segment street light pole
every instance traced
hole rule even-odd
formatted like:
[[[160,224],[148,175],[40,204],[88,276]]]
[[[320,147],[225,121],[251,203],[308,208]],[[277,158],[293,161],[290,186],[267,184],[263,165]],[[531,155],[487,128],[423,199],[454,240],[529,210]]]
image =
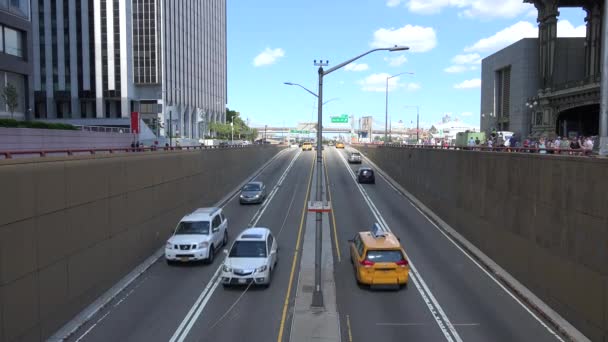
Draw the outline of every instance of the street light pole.
[[[408,50],[408,47],[400,46],[395,46],[391,48],[378,48],[370,50],[362,54],[324,71],[323,66],[328,66],[328,61],[318,61],[314,61],[315,66],[319,66],[318,73],[319,82],[318,97],[318,111],[317,134],[317,161],[316,165],[317,169],[316,186],[316,202],[322,202],[322,172],[323,168],[322,161],[322,118],[323,96],[323,77],[341,68],[362,57],[375,51],[383,50],[394,51],[399,51]],[[322,215],[321,211],[316,213],[315,260],[315,283],[312,301],[312,307],[320,307],[324,306],[323,301],[323,296],[321,286],[321,271]]]
[[[415,74],[412,72],[403,72],[401,73],[390,76],[389,75],[386,79],[386,90],[385,95],[386,93],[385,106],[385,129],[384,140],[386,144],[387,142],[388,120],[388,88],[389,80],[395,77],[405,74]]]
[[[231,122],[231,143],[233,146],[234,142],[234,117],[233,115]]]

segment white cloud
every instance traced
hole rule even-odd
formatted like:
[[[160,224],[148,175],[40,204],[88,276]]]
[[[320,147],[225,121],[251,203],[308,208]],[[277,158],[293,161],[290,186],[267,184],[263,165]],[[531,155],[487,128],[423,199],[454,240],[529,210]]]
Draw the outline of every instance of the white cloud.
[[[577,27],[575,27],[567,20],[559,20],[557,26],[557,33],[558,37],[586,37],[586,27],[584,24]]]
[[[408,9],[412,12],[420,14],[435,14],[441,12],[442,9],[447,7],[458,8],[460,16],[468,17],[491,18],[512,18],[528,11],[534,6],[527,4],[520,0],[410,0],[407,4]],[[388,0],[392,4],[396,4],[393,7],[398,5],[397,1]]]
[[[448,73],[461,73],[467,70],[467,67],[462,65],[454,65],[444,69],[445,72]]]
[[[524,38],[538,38],[538,27],[529,22],[525,21],[519,21],[519,22],[502,30],[491,36],[480,40],[471,46],[465,47],[465,52],[480,52],[491,53],[499,50]],[[586,34],[586,29],[585,25],[581,25],[575,28],[568,20],[559,20],[557,26],[558,37],[584,37]]]
[[[534,38],[538,36],[537,28],[529,22],[521,21],[498,32],[492,36],[480,40],[471,46],[465,47],[465,52],[471,52],[475,51],[480,52],[495,52],[523,38]]]
[[[477,53],[472,53],[468,54],[464,54],[456,55],[456,56],[452,58],[452,63],[459,65],[470,64],[480,64],[481,62],[481,56]]]
[[[444,69],[445,72],[450,73],[461,73],[470,70],[476,70],[477,66],[475,65],[481,64],[481,56],[476,53],[472,53],[468,54],[463,54],[457,55],[451,59],[454,65]],[[473,66],[466,66],[471,65]]]
[[[279,48],[273,49],[267,48],[254,58],[253,65],[257,67],[262,66],[274,64],[276,62],[281,58],[284,57],[285,53],[283,49]]]
[[[368,69],[369,67],[367,64],[363,63],[359,64],[354,62],[345,66],[345,70],[348,71],[364,71]]]
[[[389,7],[394,7],[399,6],[402,2],[402,0],[387,0],[386,6],[387,5]]]
[[[386,92],[386,85],[387,77],[390,77],[391,75],[387,73],[377,73],[370,75],[364,79],[357,82],[363,87],[361,88],[363,91],[378,92]],[[388,90],[391,91],[396,89],[402,85],[399,82],[399,77],[395,77],[388,80]]]
[[[469,80],[466,80],[458,84],[455,84],[454,87],[456,89],[467,89],[480,88],[481,86],[481,79],[473,79]]]
[[[388,62],[390,67],[397,67],[407,62],[407,58],[403,55],[400,55],[396,57],[385,57],[384,60]]]
[[[414,26],[409,24],[397,29],[392,28],[388,29],[383,28],[379,29],[374,32],[374,39],[370,46],[377,48],[391,47],[395,45],[408,46],[412,52],[426,52],[434,48],[437,44],[436,31],[431,27]]]
[[[421,85],[417,83],[409,83],[406,85],[406,89],[409,91],[413,91],[417,90],[421,88]]]
[[[460,116],[466,117],[471,116],[474,114],[471,112],[464,112],[460,114],[462,115]]]

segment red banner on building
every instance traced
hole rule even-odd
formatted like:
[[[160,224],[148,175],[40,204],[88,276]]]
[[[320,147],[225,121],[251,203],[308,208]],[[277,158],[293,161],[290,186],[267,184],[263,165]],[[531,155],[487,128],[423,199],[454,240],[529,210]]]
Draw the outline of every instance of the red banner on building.
[[[139,113],[137,112],[131,112],[131,133],[136,133],[137,135],[140,131],[139,122]]]

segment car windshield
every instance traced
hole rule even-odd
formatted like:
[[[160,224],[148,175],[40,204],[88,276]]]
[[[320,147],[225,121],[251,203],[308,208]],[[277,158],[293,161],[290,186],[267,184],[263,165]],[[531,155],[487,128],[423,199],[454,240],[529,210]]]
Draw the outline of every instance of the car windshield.
[[[209,229],[210,225],[209,221],[197,221],[195,222],[180,222],[175,232],[175,235],[183,235],[200,234],[205,235],[209,234]]]
[[[243,188],[242,190],[245,191],[259,191],[260,189],[260,185],[258,184],[246,184]]]
[[[259,257],[264,258],[267,256],[266,250],[266,246],[265,241],[236,241],[233,246],[229,254],[229,257],[242,258],[255,258]]]
[[[387,263],[391,263],[403,260],[403,256],[400,250],[371,250],[367,252],[366,259],[373,262],[380,263],[384,262]]]

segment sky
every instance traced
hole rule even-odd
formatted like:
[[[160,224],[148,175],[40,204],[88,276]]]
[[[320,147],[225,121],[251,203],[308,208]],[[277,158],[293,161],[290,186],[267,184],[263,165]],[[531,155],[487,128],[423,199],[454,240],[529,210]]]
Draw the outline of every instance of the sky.
[[[447,114],[469,124],[479,126],[481,62],[483,58],[525,37],[537,37],[536,9],[520,0],[288,0],[228,0],[227,15],[228,69],[228,108],[241,112],[241,117],[255,127],[270,126],[295,126],[298,122],[317,121],[317,101],[315,97],[297,86],[287,86],[284,82],[298,83],[317,94],[318,76],[314,60],[329,61],[330,68],[374,48],[401,45],[410,46],[410,51],[397,52],[379,51],[368,55],[324,77],[323,98],[328,103],[323,106],[324,125],[329,125],[331,116],[352,115],[357,119],[363,116],[374,116],[374,126],[383,127],[385,122],[386,77],[404,73],[389,80],[388,105],[389,121],[396,123],[401,120],[408,128],[416,125],[416,105],[419,110],[421,127],[429,127]],[[558,37],[585,36],[583,9],[561,9],[558,25]]]

